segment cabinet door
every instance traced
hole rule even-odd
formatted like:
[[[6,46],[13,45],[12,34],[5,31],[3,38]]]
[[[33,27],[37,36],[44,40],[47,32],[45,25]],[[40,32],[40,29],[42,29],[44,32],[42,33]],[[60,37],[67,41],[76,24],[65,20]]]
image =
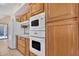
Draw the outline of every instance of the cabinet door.
[[[24,56],[26,54],[25,47],[24,47],[20,45],[18,45],[18,49]]]
[[[30,4],[28,4],[28,8],[27,15],[27,20],[29,20],[31,16],[31,8]]]
[[[25,22],[27,19],[27,14],[24,14],[23,18]]]
[[[26,38],[26,56],[29,56],[29,38]]]
[[[31,12],[28,12],[27,15],[27,20],[30,20],[31,14]]]
[[[23,14],[21,17],[21,22],[28,20],[27,19],[27,14]]]
[[[71,20],[67,20],[55,22],[51,23],[53,22],[47,24],[46,27],[46,55],[53,56],[53,55],[58,56],[63,56],[67,55],[65,56],[70,55],[77,55],[77,51],[78,47],[77,49],[77,44],[78,40],[77,42],[78,38],[77,40],[78,36],[78,26],[76,22],[73,22],[73,19],[69,19]]]
[[[16,21],[19,22],[21,21],[21,18],[20,17],[16,17]]]
[[[69,3],[65,4],[66,3],[62,4],[64,3],[58,4],[54,3],[56,4],[52,3],[54,4],[49,3],[47,4],[45,4],[46,16],[46,17],[49,19],[45,21],[50,22],[48,21],[52,22],[50,21],[63,20],[69,18],[75,17],[78,16],[78,4],[69,4],[71,3],[67,4]]]
[[[30,56],[36,56],[34,53],[30,52]]]
[[[20,45],[24,47],[25,47],[25,42],[26,44],[25,38],[21,37],[20,38],[19,40],[18,38],[18,45]]]
[[[34,15],[44,11],[44,4],[40,3],[34,3],[30,5],[31,7],[31,15]]]
[[[18,36],[16,36],[16,48],[18,48]]]
[[[23,37],[16,36],[18,37],[17,44],[17,49],[24,55],[26,55],[26,41],[24,40],[27,40]]]

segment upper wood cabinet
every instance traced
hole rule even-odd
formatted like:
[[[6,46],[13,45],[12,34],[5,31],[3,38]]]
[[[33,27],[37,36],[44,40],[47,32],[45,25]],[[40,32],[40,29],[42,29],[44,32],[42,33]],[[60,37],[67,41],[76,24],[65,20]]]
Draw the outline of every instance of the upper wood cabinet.
[[[39,13],[44,11],[44,4],[40,3],[31,3],[30,5],[31,9],[30,7],[31,11],[31,16],[32,16]]]
[[[31,7],[29,3],[28,7],[27,18],[27,20],[29,20],[31,16]]]
[[[27,14],[23,14],[21,17],[21,22],[28,20],[27,19]]]
[[[78,24],[77,20],[76,22],[74,18],[66,20],[55,22],[53,22],[46,24],[46,55],[51,56],[62,56],[73,55],[77,55],[78,51],[78,26],[77,22]]]
[[[59,4],[53,3],[47,3],[49,4],[45,4],[46,17],[49,19],[45,21],[49,22],[59,20],[61,20],[67,18],[77,17],[78,15],[78,4],[74,4],[68,3],[70,4],[66,3],[60,3],[62,4],[57,3]]]
[[[29,20],[31,16],[31,13],[29,12],[27,12],[27,20]]]
[[[16,21],[19,22],[21,21],[21,17],[20,16],[16,16]]]

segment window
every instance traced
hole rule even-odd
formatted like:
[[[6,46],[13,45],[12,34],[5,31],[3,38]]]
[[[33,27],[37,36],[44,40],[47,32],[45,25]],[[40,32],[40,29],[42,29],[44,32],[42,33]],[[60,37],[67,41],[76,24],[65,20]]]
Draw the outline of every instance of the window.
[[[0,39],[3,39],[8,37],[7,32],[7,25],[5,24],[0,24]]]

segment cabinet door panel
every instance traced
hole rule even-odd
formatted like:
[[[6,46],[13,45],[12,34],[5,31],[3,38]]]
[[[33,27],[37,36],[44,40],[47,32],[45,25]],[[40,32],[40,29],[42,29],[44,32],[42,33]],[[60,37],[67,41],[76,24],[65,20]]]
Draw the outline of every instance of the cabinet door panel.
[[[25,39],[24,42],[21,38],[19,41],[18,39],[18,44],[24,47],[25,47]]]
[[[30,49],[29,44],[29,38],[26,38],[26,55],[29,56],[29,47]]]
[[[30,52],[30,56],[36,56],[34,53]]]
[[[31,5],[31,15],[34,15],[44,11],[44,4],[40,3],[34,3],[32,4]]]
[[[26,54],[25,49],[25,47],[23,47],[19,45],[18,44],[18,49],[21,53],[25,55]]]
[[[77,15],[78,13],[78,5],[76,4],[62,4],[64,3],[60,4],[53,4],[49,3],[51,4],[45,4],[46,7],[45,8],[47,17],[46,15],[47,19],[48,18],[47,22],[50,21],[62,20],[65,19],[75,17],[79,15]]]
[[[46,49],[47,53],[46,51],[47,55],[52,56],[52,55],[59,56],[63,56],[67,55],[65,56],[70,55],[77,55],[77,48],[78,50],[77,45],[77,41],[78,33],[77,35],[78,31],[78,28],[76,27],[78,27],[76,23],[70,20],[68,21],[69,20],[65,21],[60,21],[55,23],[51,23],[47,24],[46,29],[46,41],[47,39],[46,43],[47,43],[46,47],[47,51]]]
[[[18,22],[22,21],[21,20],[20,16],[16,16],[16,21]]]

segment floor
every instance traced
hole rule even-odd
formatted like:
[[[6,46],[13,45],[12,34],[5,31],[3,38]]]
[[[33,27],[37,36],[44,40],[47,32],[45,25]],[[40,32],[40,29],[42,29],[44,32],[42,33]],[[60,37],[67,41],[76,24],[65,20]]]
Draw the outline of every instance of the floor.
[[[8,39],[7,39],[2,40],[1,38],[0,43],[0,56],[23,56],[20,52],[16,50],[17,49],[12,50],[8,48]]]

